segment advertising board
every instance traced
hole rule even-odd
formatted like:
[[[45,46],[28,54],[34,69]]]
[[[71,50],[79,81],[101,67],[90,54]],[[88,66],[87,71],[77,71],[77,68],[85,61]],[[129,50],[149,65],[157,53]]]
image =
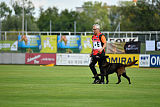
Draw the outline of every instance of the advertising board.
[[[150,67],[150,55],[148,54],[149,55],[145,54],[140,54],[139,59],[139,67]]]
[[[0,41],[0,50],[5,51],[17,51],[18,49],[18,42],[16,41]]]
[[[93,45],[92,42],[92,36],[81,36],[81,53],[91,53]]]
[[[160,55],[150,55],[150,67],[160,67]]]
[[[130,67],[139,67],[139,58],[139,54],[107,54],[105,55],[110,57],[108,59],[107,57],[107,62],[113,63],[117,63],[128,64],[135,60],[138,60],[133,66]]]
[[[25,58],[25,64],[56,64],[56,54],[50,54],[36,53],[26,53]]]
[[[90,54],[57,54],[56,57],[56,65],[87,65],[88,66],[90,62]]]
[[[146,51],[155,51],[155,40],[146,40]]]
[[[40,52],[43,53],[56,53],[57,51],[57,35],[45,35],[47,36],[44,35],[42,36],[41,37],[41,42],[42,48]]]
[[[78,35],[71,35],[73,36],[65,35],[58,35],[57,38],[57,52],[60,53],[80,53],[81,43],[81,37]]]

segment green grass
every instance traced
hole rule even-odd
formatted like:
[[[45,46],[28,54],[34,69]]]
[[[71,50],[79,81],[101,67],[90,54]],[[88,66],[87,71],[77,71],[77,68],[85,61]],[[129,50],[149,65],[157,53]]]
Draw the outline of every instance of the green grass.
[[[67,66],[42,67],[38,66],[22,65],[0,65],[0,107],[160,107],[160,69],[155,69],[133,68],[127,68],[127,72],[128,76],[130,76],[132,84],[130,86],[127,80],[123,78],[120,85],[115,84],[117,81],[116,73],[109,76],[110,83],[108,85],[104,84],[91,84],[93,80],[91,71],[90,71],[89,67]]]

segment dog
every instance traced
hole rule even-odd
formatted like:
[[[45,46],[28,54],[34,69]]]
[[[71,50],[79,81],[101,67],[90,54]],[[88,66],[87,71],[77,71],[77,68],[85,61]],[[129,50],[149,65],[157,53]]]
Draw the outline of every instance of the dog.
[[[125,67],[128,67],[133,65],[139,60],[136,60],[128,64],[115,63],[111,63],[104,61],[106,62],[102,62],[102,64],[103,74],[102,72],[99,74],[98,74],[92,78],[96,78],[98,76],[106,76],[106,84],[110,83],[109,82],[108,77],[109,74],[117,73],[118,81],[116,84],[119,84],[121,81],[121,75],[128,80],[129,84],[131,84],[130,78],[127,76],[126,72]],[[108,56],[105,56],[105,58],[108,58]]]

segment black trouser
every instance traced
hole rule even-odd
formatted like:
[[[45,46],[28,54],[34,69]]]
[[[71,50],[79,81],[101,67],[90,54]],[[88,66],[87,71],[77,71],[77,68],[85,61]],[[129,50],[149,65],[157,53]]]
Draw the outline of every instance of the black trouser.
[[[106,60],[104,57],[105,56],[98,56],[100,57],[93,56],[91,57],[91,61],[89,65],[89,66],[94,76],[98,75],[97,74],[97,72],[95,68],[95,65],[98,61],[100,72],[102,75],[104,74],[104,72],[102,68],[102,62]],[[104,80],[104,76],[102,76],[101,75],[101,79],[102,83]],[[99,79],[99,77],[94,78],[97,79]]]

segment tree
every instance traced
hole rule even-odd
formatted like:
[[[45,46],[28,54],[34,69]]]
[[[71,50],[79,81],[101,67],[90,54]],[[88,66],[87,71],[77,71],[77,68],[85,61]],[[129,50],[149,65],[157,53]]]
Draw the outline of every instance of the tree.
[[[52,23],[52,31],[56,31],[60,28],[57,26],[59,16],[58,11],[59,10],[55,7],[50,8],[52,7],[50,7],[46,10],[44,11],[42,7],[40,9],[40,17],[38,19],[37,24],[41,32],[42,31],[49,31],[50,29],[50,20]]]
[[[21,31],[22,27],[21,28],[22,23],[21,25],[22,21],[21,22],[22,18],[23,17],[21,17],[17,19],[17,17],[15,16],[11,16],[6,18],[2,21],[2,30],[5,31]]]
[[[157,0],[150,2],[147,0],[140,0],[138,1],[136,7],[131,1],[130,4],[126,4],[126,2],[122,2],[121,5],[121,14],[120,12],[121,16],[121,30],[125,30],[142,31],[147,31],[160,30],[160,24],[159,26],[160,20],[160,7],[159,3],[160,4],[158,0]]]
[[[69,12],[66,8],[65,10],[64,10],[60,13],[59,22],[60,30],[63,31],[72,31],[73,33],[74,29],[74,21],[78,20],[77,19],[77,13],[74,11]]]
[[[24,11],[25,15],[29,15],[32,16],[36,13],[34,13],[35,8],[33,4],[30,0],[24,0]],[[21,16],[23,11],[23,2],[18,1],[14,1],[12,4],[12,6],[14,10],[16,16]]]
[[[111,31],[115,31],[117,27],[117,26],[120,22],[120,11],[119,13],[120,7],[116,6],[110,6],[109,19],[110,19]]]
[[[0,5],[0,18],[6,18],[7,16],[11,16],[12,10],[7,6],[5,2],[1,2]]]
[[[85,14],[87,19],[86,20],[90,22],[91,21],[93,21],[89,24],[90,26],[92,22],[92,26],[94,23],[97,23],[101,25],[101,30],[110,30],[109,18],[107,17],[109,16],[108,7],[106,3],[102,4],[102,2],[93,2],[95,3],[89,2],[85,2],[82,6],[84,9],[84,14]],[[91,30],[91,25],[90,28]]]
[[[23,7],[21,2],[19,1],[14,1],[12,5],[12,7],[15,13],[14,15],[8,15],[2,22],[2,30],[9,31],[13,30],[20,31],[22,30],[22,12],[23,8],[22,10]],[[33,3],[29,0],[24,0],[24,8],[25,22],[27,19],[27,30],[32,31],[34,30],[35,31],[39,30],[35,22],[35,19],[33,15],[34,13],[34,8],[35,10]]]

